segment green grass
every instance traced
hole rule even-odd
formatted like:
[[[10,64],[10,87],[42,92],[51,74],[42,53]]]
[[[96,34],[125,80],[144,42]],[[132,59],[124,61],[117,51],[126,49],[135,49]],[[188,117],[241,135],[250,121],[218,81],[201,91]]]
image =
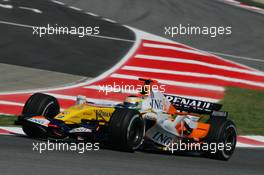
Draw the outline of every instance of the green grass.
[[[257,2],[250,0],[237,0],[248,5],[257,7],[262,8],[264,8],[264,4],[259,2]]]
[[[223,104],[223,110],[229,112],[229,117],[234,121],[237,126],[238,132],[240,134],[257,134],[264,135],[264,91],[257,91],[235,88],[227,88],[224,99],[220,102]]]
[[[0,115],[0,126],[10,125],[14,125],[15,120],[17,120],[17,117],[15,116],[4,115]]]

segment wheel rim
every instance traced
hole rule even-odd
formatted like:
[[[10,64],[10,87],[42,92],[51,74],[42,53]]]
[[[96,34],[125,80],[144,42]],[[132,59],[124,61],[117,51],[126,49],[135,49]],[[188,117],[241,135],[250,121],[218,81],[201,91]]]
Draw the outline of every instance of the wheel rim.
[[[144,134],[144,124],[142,120],[139,116],[140,115],[135,115],[132,119],[128,127],[127,134],[127,138],[128,144],[133,148],[131,149],[136,149],[141,145]]]
[[[223,150],[223,154],[226,158],[230,157],[233,153],[236,145],[236,130],[234,126],[232,125],[231,125],[227,127],[226,130],[224,139],[225,149]],[[226,145],[228,144],[232,144],[230,145],[231,147],[232,148],[228,150]]]
[[[42,115],[46,117],[55,117],[58,113],[56,105],[54,101],[51,102],[47,105],[43,111]]]

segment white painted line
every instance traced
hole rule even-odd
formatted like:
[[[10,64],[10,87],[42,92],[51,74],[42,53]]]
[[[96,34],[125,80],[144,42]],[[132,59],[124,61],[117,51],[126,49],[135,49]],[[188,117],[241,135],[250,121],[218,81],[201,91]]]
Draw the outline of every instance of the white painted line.
[[[238,4],[239,6],[240,2],[233,0],[218,0],[220,1],[224,1],[237,4]]]
[[[184,44],[178,43],[176,42],[162,37],[160,36],[145,32],[145,31],[138,29],[136,29],[136,28],[125,25],[122,25],[125,27],[133,31],[137,37],[141,38],[143,40],[147,40],[160,42],[164,42],[166,44],[179,44],[183,45]],[[184,47],[187,47],[191,49],[190,47],[186,46]]]
[[[152,48],[165,49],[179,51],[189,53],[201,55],[208,56],[208,54],[207,53],[194,50],[183,48],[178,47],[174,46],[164,45],[160,44],[144,43],[143,46],[145,47]]]
[[[51,2],[61,5],[65,5],[65,3],[55,0],[51,0]]]
[[[132,40],[126,39],[114,37],[99,35],[90,35],[86,34],[85,36],[92,37],[101,38],[105,39],[114,40],[128,42],[134,43],[136,41]],[[0,24],[4,24],[9,25],[21,27],[29,28],[33,29],[31,28],[36,27],[38,26],[34,26],[25,24],[21,24],[12,22],[4,21],[0,20]]]
[[[63,99],[67,100],[76,101],[77,96],[76,98],[76,96],[64,95],[52,93],[44,93],[52,96],[53,96],[59,99]]]
[[[126,42],[134,43],[136,41],[132,40],[126,39],[114,37],[105,36],[99,35],[85,35],[88,36],[93,37],[106,39],[110,40],[114,40]]]
[[[9,115],[7,116],[11,115],[15,115],[14,114],[2,113],[0,113],[0,115]]]
[[[91,12],[85,12],[85,14],[90,15],[96,17],[100,16],[96,14]]]
[[[12,5],[4,4],[0,4],[0,7],[3,8],[12,9],[14,7]]]
[[[101,18],[104,20],[112,23],[116,23],[116,21],[106,18]]]
[[[0,129],[6,130],[10,132],[18,134],[25,135],[25,134],[22,129],[23,128],[17,127],[0,127]]]
[[[200,78],[211,78],[225,81],[230,82],[236,83],[240,83],[248,85],[260,87],[264,87],[264,83],[253,81],[242,79],[228,77],[219,75],[209,74],[198,73],[194,72],[190,72],[176,71],[176,68],[175,70],[159,69],[150,68],[131,66],[125,66],[120,69],[127,70],[144,72],[159,73],[164,74],[179,75],[195,77]]]
[[[175,62],[179,63],[192,64],[199,65],[212,68],[226,70],[226,71],[230,71],[242,73],[247,74],[258,76],[264,76],[264,74],[263,72],[259,72],[253,71],[237,68],[226,66],[219,65],[215,64],[212,64],[200,61],[194,60],[185,59],[181,58],[169,57],[156,56],[148,55],[138,54],[135,56],[136,58],[152,60],[163,61]]]
[[[252,139],[258,141],[263,142],[264,145],[264,136],[254,135],[248,135],[246,136],[241,136],[249,139]]]
[[[77,11],[81,11],[83,10],[77,7],[71,6],[68,7],[70,8]]]
[[[12,22],[4,21],[0,20],[0,24],[3,24],[15,26],[20,27],[29,28],[33,29],[31,28],[36,27],[36,26],[29,25],[16,23]]]
[[[250,148],[255,146],[253,146],[248,144],[237,142],[236,147],[245,148]]]
[[[218,52],[206,51],[207,52],[217,55],[230,57],[244,60],[252,61],[264,63],[264,60],[252,58],[240,56],[232,55]]]
[[[19,106],[24,106],[24,104],[23,103],[19,103],[15,102],[7,101],[0,100],[0,105],[3,104],[1,105],[6,105]]]
[[[209,90],[215,91],[219,91],[223,92],[225,90],[224,87],[212,85],[201,84],[193,83],[180,82],[176,81],[167,80],[159,79],[154,79],[156,80],[160,83],[163,84],[175,86],[178,86],[190,88],[195,88]],[[123,74],[113,74],[109,77],[125,79],[135,80],[137,80],[141,77],[129,75]]]
[[[36,13],[42,14],[43,12],[41,10],[33,8],[25,7],[21,6],[18,8],[22,9],[32,11]]]
[[[46,88],[30,89],[24,90],[10,91],[0,92],[0,95],[7,95],[22,94],[26,94],[24,93],[31,95],[36,92],[43,92],[49,90],[58,90],[72,86],[76,86],[80,84],[88,81],[88,79],[87,78],[83,78],[74,82],[69,83],[59,86]]]

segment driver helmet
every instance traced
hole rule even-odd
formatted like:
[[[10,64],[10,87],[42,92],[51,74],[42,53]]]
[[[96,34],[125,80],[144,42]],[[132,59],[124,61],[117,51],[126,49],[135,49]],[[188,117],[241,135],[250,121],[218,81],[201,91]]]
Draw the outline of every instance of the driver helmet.
[[[125,99],[124,104],[124,106],[128,108],[141,108],[142,100],[142,98],[135,96],[129,96]]]

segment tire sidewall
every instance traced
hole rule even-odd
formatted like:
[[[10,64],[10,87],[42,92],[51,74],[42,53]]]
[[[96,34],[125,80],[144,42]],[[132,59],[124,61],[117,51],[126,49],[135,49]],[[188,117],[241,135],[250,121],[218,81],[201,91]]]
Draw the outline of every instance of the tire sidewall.
[[[34,94],[27,100],[27,101],[24,106],[22,114],[25,117],[29,116],[38,115],[50,118],[54,118],[60,111],[60,107],[58,102],[57,99],[52,96],[44,94],[38,93]],[[52,113],[47,113],[50,112]]]
[[[132,150],[135,150],[139,148],[143,141],[143,139],[145,132],[145,127],[144,120],[139,116],[141,115],[138,114],[134,115],[130,121],[128,126],[127,128],[126,135],[128,144],[131,145]],[[132,128],[131,127],[133,123],[134,122],[136,121],[134,120],[140,120],[143,122],[140,124],[144,126],[140,126],[143,128],[137,128],[137,130],[141,130],[136,132],[139,132],[136,137],[140,137],[135,141],[129,140],[129,135],[131,131]]]
[[[144,121],[139,112],[140,111],[130,109],[122,108],[117,108],[115,112],[113,114],[110,120],[109,125],[109,142],[111,146],[115,149],[117,149],[127,151],[134,151],[138,148],[139,148],[143,141],[144,134],[145,130],[145,125]],[[134,128],[138,131],[138,139],[134,140],[129,138],[129,134],[131,134],[133,127],[134,122],[139,122],[139,125]]]
[[[207,154],[208,157],[221,160],[226,160],[230,159],[234,151],[236,146],[237,134],[236,127],[234,123],[230,120],[226,119],[219,119],[219,120],[216,118],[212,120],[215,123],[210,123],[212,128],[210,128],[209,133],[209,137],[206,139],[208,144],[215,143],[218,145],[219,143],[223,143],[224,145],[224,149],[219,150],[219,148],[216,153],[210,153],[210,150]],[[226,136],[228,129],[232,129],[234,133],[233,134],[234,143],[233,143],[229,154],[226,154],[227,143],[226,142],[227,140]]]
[[[228,119],[225,123],[223,129],[222,127],[221,136],[220,138],[222,143],[223,142],[225,145],[225,149],[223,150],[219,150],[219,154],[221,154],[221,158],[222,157],[226,160],[230,158],[232,155],[235,149],[236,145],[237,137],[236,139],[237,133],[236,128],[234,124],[229,120]],[[226,136],[228,129],[234,130],[233,131],[235,135],[233,135],[234,138],[231,149],[229,150],[232,151],[228,154],[226,154],[226,150],[225,150],[226,148],[227,140]]]
[[[43,116],[47,118],[54,118],[60,111],[60,107],[58,102],[56,98],[52,96],[40,93],[35,93],[27,100],[23,108],[22,115],[20,117],[22,120],[28,118],[26,117],[39,116]],[[42,126],[30,126],[26,124],[21,126],[23,127],[22,128],[25,133],[30,137],[44,137],[45,135],[44,136],[45,131],[43,130]]]

